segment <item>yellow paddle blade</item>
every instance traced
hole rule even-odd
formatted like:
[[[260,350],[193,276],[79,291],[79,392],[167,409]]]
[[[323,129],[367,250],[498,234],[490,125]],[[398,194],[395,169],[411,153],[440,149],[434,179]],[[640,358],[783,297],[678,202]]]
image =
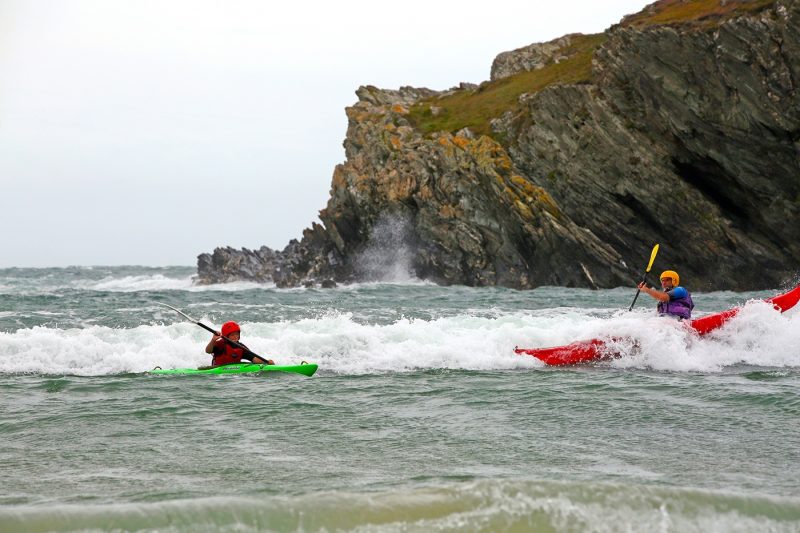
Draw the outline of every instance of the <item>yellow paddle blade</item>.
[[[652,250],[650,260],[647,267],[646,272],[648,272],[649,273],[651,268],[653,264],[659,249],[659,244],[655,244],[655,245]]]

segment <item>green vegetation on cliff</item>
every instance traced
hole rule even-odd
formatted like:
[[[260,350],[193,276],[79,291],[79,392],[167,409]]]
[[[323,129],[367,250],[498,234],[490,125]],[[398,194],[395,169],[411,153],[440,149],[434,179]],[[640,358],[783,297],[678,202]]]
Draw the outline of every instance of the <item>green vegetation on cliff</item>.
[[[650,6],[639,13],[624,18],[620,26],[640,29],[660,25],[696,25],[702,27],[714,26],[727,19],[756,12],[774,4],[776,0],[738,0],[734,1],[714,0],[662,0]]]
[[[606,40],[606,34],[597,34],[576,36],[568,47],[562,48],[561,55],[569,57],[561,61],[551,63],[540,69],[520,73],[506,78],[484,83],[474,90],[463,90],[443,96],[425,99],[412,107],[409,114],[409,119],[418,129],[427,134],[442,131],[454,132],[468,126],[476,134],[492,135],[490,121],[515,107],[521,94],[536,93],[553,84],[584,83],[591,79],[591,62],[594,51]]]
[[[466,127],[477,134],[496,137],[491,128],[491,121],[516,107],[520,96],[524,94],[534,94],[550,86],[592,82],[592,60],[594,53],[608,39],[608,32],[599,34],[575,36],[570,44],[559,51],[559,56],[567,58],[557,62],[551,62],[540,69],[523,72],[505,78],[483,83],[476,89],[464,89],[424,99],[412,106],[407,117],[415,128],[427,135],[442,131],[455,132]],[[662,0],[649,6],[639,13],[625,18],[619,26],[640,29],[653,26],[666,25],[696,26],[701,29],[716,25],[725,20],[738,16],[760,11],[773,4],[776,0]]]

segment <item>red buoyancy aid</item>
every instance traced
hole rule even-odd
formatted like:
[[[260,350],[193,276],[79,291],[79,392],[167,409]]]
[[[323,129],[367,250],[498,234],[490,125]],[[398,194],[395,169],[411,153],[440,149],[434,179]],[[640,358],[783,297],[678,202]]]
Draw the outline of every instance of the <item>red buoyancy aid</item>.
[[[216,366],[241,362],[244,352],[243,348],[238,348],[229,343],[224,339],[218,339],[214,345],[213,350],[213,355],[212,366]]]

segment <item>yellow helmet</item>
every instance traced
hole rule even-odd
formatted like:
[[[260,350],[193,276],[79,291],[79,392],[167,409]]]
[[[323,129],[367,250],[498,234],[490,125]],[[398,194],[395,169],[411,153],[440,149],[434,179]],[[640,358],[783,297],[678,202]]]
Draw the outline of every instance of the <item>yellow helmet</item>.
[[[662,272],[660,276],[660,279],[667,278],[671,278],[673,281],[674,286],[678,287],[680,279],[679,276],[677,272],[671,270],[667,270],[667,271]]]

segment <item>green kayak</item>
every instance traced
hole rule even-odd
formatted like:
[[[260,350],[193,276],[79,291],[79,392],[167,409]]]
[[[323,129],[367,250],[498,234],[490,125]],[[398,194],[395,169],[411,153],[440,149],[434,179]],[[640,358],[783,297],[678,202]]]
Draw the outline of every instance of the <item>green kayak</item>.
[[[174,369],[162,369],[158,367],[148,373],[152,374],[171,375],[184,374],[188,375],[207,374],[217,375],[224,374],[258,373],[269,372],[283,372],[303,374],[310,377],[316,372],[318,365],[305,362],[299,365],[271,365],[248,363],[238,363],[209,367]]]

